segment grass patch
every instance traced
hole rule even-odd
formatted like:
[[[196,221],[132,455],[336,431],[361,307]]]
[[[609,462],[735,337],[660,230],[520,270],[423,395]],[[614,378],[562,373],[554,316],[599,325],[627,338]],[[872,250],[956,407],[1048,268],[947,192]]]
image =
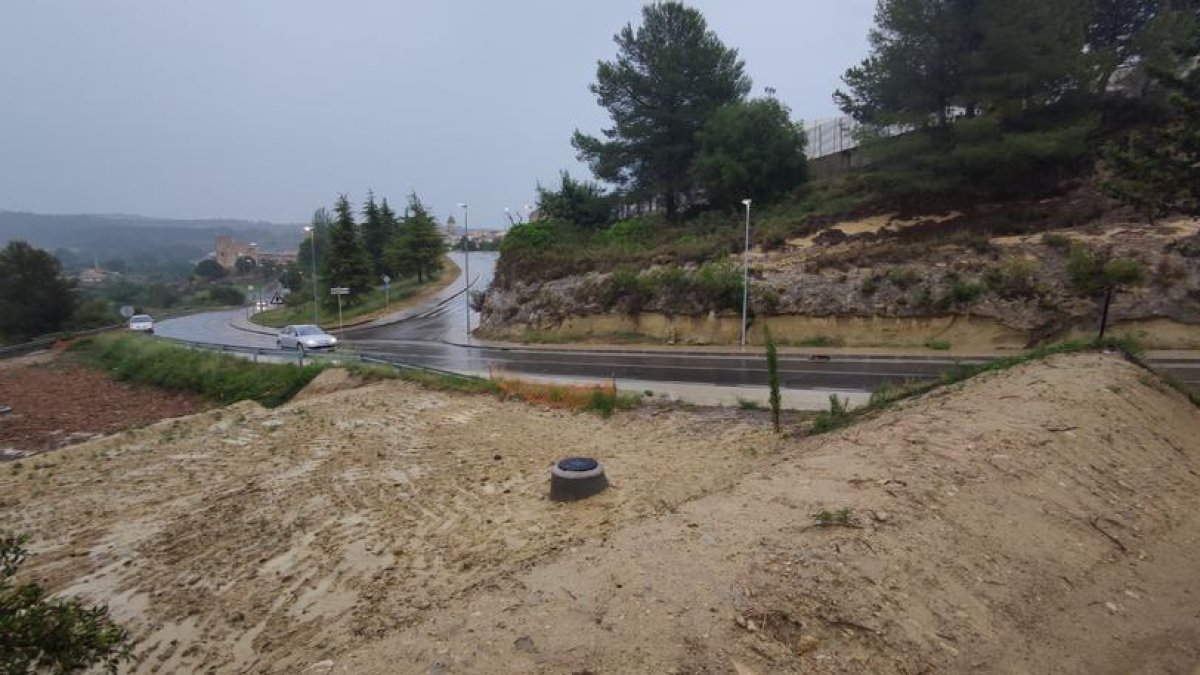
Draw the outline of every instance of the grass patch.
[[[608,417],[618,410],[628,410],[641,404],[641,396],[636,394],[623,394],[618,392],[615,383],[592,385],[579,385],[544,383],[535,383],[513,378],[496,378],[489,381],[496,386],[497,393],[504,397],[555,408],[593,412]]]
[[[951,344],[945,341],[936,339],[932,339],[925,342],[924,346],[932,350],[944,351],[951,349]]]
[[[424,288],[441,280],[445,274],[453,272],[447,264],[437,279],[421,284],[414,278],[400,280],[394,283],[387,295],[379,288],[373,289],[352,306],[343,305],[342,320],[344,324],[356,319],[382,311],[391,306],[412,296]],[[280,328],[287,325],[312,323],[313,313],[313,302],[309,300],[296,305],[263,311],[252,315],[249,320],[256,324],[268,327]],[[321,326],[328,330],[338,328],[338,317],[336,303],[331,307],[322,299],[321,306]]]
[[[746,410],[762,410],[763,406],[756,401],[739,397],[736,399],[739,409]]]
[[[139,336],[125,335],[108,335],[77,341],[71,347],[69,353],[81,363],[104,370],[114,379],[152,385],[170,390],[191,392],[224,404],[245,400],[254,400],[265,406],[274,407],[287,401],[309,383],[322,369],[321,365],[270,364],[256,363],[230,355],[191,349]]]

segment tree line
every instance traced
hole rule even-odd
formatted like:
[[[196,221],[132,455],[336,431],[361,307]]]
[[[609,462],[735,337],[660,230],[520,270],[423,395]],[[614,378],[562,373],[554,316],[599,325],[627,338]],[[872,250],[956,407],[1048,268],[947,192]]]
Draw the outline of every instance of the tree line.
[[[342,300],[352,305],[361,302],[369,292],[382,284],[384,276],[394,279],[410,277],[421,283],[434,279],[442,270],[446,244],[435,217],[415,193],[409,195],[403,214],[398,214],[384,197],[377,201],[373,192],[369,192],[360,212],[361,222],[357,221],[354,209],[346,195],[339,195],[331,213],[324,207],[314,213],[307,236],[298,248],[296,264],[284,271],[282,282],[301,298],[312,293],[315,280],[317,294],[327,306],[335,303],[328,289],[335,287],[351,288],[351,293]],[[317,279],[313,280],[314,254]]]
[[[1197,0],[880,0],[869,35],[870,54],[843,74],[844,87],[833,93],[836,105],[857,120],[867,165],[854,179],[858,192],[882,201],[923,203],[1042,196],[1098,172],[1098,185],[1152,218],[1172,210],[1200,210],[1200,4]],[[805,182],[804,134],[769,88],[765,97],[748,98],[752,83],[738,54],[710,30],[699,11],[676,1],[645,5],[639,26],[628,24],[615,35],[616,57],[599,63],[590,89],[612,122],[596,136],[576,130],[570,141],[597,181],[577,180],[563,172],[559,186],[538,188],[538,211],[544,217],[595,229],[615,221],[622,203],[657,200],[671,221],[696,208],[731,208],[745,198],[769,202],[794,191]]]
[[[905,200],[944,198],[964,200],[1036,196],[1060,189],[1065,182],[1088,173],[1105,154],[1117,181],[1110,184],[1113,193],[1142,208],[1149,182],[1175,183],[1165,189],[1179,205],[1188,200],[1177,182],[1196,182],[1196,117],[1186,105],[1195,103],[1198,36],[1197,3],[1177,0],[880,0],[871,32],[868,58],[846,71],[835,101],[861,124],[869,163],[862,176],[868,188],[883,196]],[[1170,180],[1152,175],[1154,165],[1163,167]],[[1109,141],[1107,153],[1096,152]]]

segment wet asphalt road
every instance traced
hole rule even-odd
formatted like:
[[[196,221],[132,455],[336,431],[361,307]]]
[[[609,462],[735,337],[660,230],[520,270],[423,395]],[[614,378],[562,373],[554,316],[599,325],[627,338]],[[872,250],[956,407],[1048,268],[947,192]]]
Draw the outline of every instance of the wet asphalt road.
[[[761,355],[717,354],[683,350],[666,352],[641,350],[591,351],[491,347],[468,345],[466,329],[467,313],[462,277],[425,305],[405,313],[398,322],[379,322],[344,333],[345,342],[364,354],[383,356],[413,364],[466,373],[495,371],[551,376],[628,379],[720,385],[766,385],[765,361]],[[780,355],[780,375],[784,388],[841,391],[871,391],[882,384],[931,379],[956,363],[971,361],[939,355],[921,356],[881,356],[835,355],[826,360],[803,355]],[[158,336],[247,347],[274,348],[275,338],[231,328],[230,320],[246,310],[228,310],[166,320],[156,326]],[[1200,362],[1184,360],[1156,360],[1153,365],[1200,389]],[[471,253],[472,290],[483,289],[491,283],[496,253]],[[471,326],[477,326],[478,314],[471,311]],[[452,255],[462,268],[461,253]]]

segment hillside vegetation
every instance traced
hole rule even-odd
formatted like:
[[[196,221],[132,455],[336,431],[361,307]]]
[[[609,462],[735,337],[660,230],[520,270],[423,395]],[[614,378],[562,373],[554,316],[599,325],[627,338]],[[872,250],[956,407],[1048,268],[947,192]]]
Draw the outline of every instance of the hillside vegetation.
[[[884,322],[858,334],[833,320],[920,319],[900,330],[899,343],[945,345],[942,317],[986,320],[981,346],[1017,346],[1094,329],[1109,300],[1117,322],[1174,321],[1158,346],[1200,347],[1196,222],[1186,219],[1200,208],[1200,70],[1188,66],[1200,51],[1200,9],[1189,3],[1021,2],[946,3],[929,0],[886,0],[879,5],[868,59],[847,71],[835,100],[859,125],[861,166],[817,183],[772,158],[803,152],[803,143],[783,153],[786,119],[758,112],[764,99],[748,99],[743,63],[705,27],[697,12],[668,3],[645,10],[641,27],[627,26],[618,36],[617,60],[601,63],[592,89],[613,120],[603,142],[577,132],[572,143],[611,190],[563,175],[560,187],[539,189],[539,220],[513,227],[502,248],[495,285],[483,303],[482,331],[493,337],[599,339],[636,335],[656,342],[728,342],[739,333],[746,218],[751,219],[750,314],[788,343],[897,344],[895,324]],[[697,69],[688,85],[722,100],[695,99],[688,126],[668,116],[670,104],[643,95],[660,62],[646,54],[666,54]],[[663,29],[677,11],[700,23],[689,32]],[[664,155],[664,142],[681,134],[692,141]]]

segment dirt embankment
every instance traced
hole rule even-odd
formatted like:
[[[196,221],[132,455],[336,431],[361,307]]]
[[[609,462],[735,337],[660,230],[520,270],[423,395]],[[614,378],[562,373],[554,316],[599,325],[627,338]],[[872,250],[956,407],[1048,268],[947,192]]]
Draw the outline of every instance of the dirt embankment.
[[[919,672],[1190,673],[1200,655],[1200,412],[1182,397],[1116,355],[1061,356],[940,391],[835,434],[808,439],[774,437],[762,420],[737,411],[688,412],[647,409],[606,420],[476,396],[439,394],[395,381],[321,395],[268,411],[247,403],[89,442],[46,457],[0,467],[0,520],[34,535],[28,572],[60,590],[108,602],[139,636],[137,672],[479,673],[648,672],[705,673],[915,673]],[[548,465],[573,452],[603,460],[614,488],[585,502],[559,506],[546,500]]]
[[[57,360],[55,355],[48,353],[0,362],[0,405],[12,407],[12,413],[0,415],[0,461],[27,456],[55,449],[93,437],[145,425],[162,419],[188,415],[213,406],[198,396],[114,381],[101,372],[75,364]]]

